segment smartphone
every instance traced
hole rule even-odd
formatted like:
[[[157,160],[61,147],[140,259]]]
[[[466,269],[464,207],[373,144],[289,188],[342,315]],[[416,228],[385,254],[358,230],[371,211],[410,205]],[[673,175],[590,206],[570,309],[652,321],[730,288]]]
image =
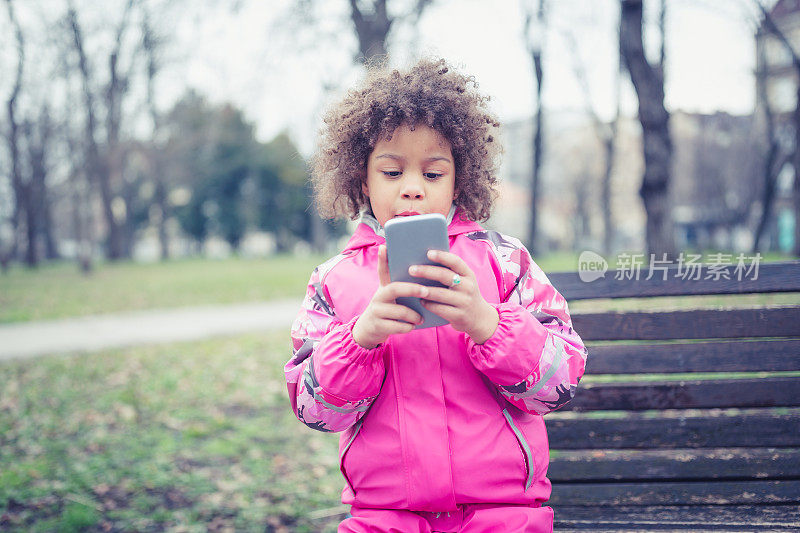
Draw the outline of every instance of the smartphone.
[[[411,265],[441,265],[426,258],[430,249],[449,251],[449,242],[445,217],[438,213],[394,218],[386,222],[384,227],[386,239],[389,270],[391,281],[411,282],[434,287],[446,287],[437,281],[412,276],[407,272]],[[415,326],[415,330],[445,325],[448,321],[423,307],[418,297],[399,297],[396,302],[411,308],[423,317],[424,323]]]

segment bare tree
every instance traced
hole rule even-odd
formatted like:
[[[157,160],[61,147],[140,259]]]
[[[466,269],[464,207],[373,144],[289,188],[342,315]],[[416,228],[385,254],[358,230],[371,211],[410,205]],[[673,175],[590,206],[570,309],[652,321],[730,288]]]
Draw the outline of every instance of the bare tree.
[[[98,120],[96,114],[96,106],[89,64],[85,49],[83,32],[78,20],[78,16],[74,6],[70,5],[67,16],[68,22],[71,29],[74,42],[75,50],[78,56],[78,63],[81,80],[84,109],[86,114],[84,128],[84,146],[86,169],[90,182],[99,189],[101,197],[104,217],[109,235],[109,241],[115,243],[119,242],[119,228],[114,218],[111,206],[112,194],[98,139]],[[113,257],[115,252],[110,252],[108,256]]]
[[[52,149],[54,133],[54,127],[48,104],[43,104],[39,109],[37,120],[26,121],[25,133],[27,140],[30,179],[28,183],[28,191],[29,200],[26,206],[28,242],[28,265],[38,263],[38,248],[39,239],[43,239],[44,249],[44,258],[53,259],[57,258],[58,254],[53,233],[52,222],[51,202],[47,184],[47,178],[50,173],[49,160]]]
[[[651,65],[645,56],[643,40],[643,0],[621,0],[620,35],[620,52],[637,94],[639,107],[639,120],[641,124],[645,168],[640,192],[647,215],[646,238],[648,253],[674,255],[676,250],[670,209],[669,190],[673,149],[669,131],[669,115],[664,104],[664,33],[662,25],[660,64]],[[663,25],[664,18],[664,4],[662,0],[660,20]]]
[[[395,14],[390,13],[388,0],[349,0],[347,14],[350,27],[347,31],[354,31],[359,46],[353,59],[356,64],[363,65],[381,61],[389,56],[389,35],[393,28],[404,27],[416,28],[426,9],[436,0],[413,0],[405,13]],[[290,28],[294,33],[310,27],[318,28],[322,25],[315,17],[322,2],[318,0],[296,0],[285,18],[281,18],[279,28]],[[324,250],[329,243],[327,238],[328,228],[313,208],[308,210],[312,231],[312,246],[318,250]],[[324,88],[323,95],[328,96],[336,87],[340,73],[328,74],[322,84]],[[319,33],[315,31],[312,42],[299,44],[301,49],[316,48],[320,42]],[[293,33],[292,46],[295,50],[298,47],[298,41]],[[336,35],[326,34],[324,39],[334,40]]]
[[[11,179],[14,195],[13,228],[13,242],[8,252],[4,250],[1,260],[4,266],[16,255],[20,254],[20,247],[24,245],[24,262],[30,267],[36,266],[42,258],[51,259],[57,257],[58,253],[53,233],[50,193],[48,189],[49,161],[54,142],[54,126],[47,98],[36,98],[36,84],[25,81],[34,79],[28,71],[30,66],[36,67],[36,61],[30,62],[25,39],[12,0],[6,0],[6,6],[17,43],[17,67],[12,90],[7,103],[9,130],[7,139],[11,165]],[[25,102],[24,107],[20,107],[21,96]]]
[[[777,178],[781,170],[791,157],[790,153],[783,153],[781,140],[778,135],[774,115],[767,93],[767,81],[766,54],[765,47],[761,46],[759,50],[759,61],[761,68],[756,68],[757,97],[759,101],[759,107],[764,114],[765,126],[768,147],[763,166],[763,186],[760,206],[761,210],[758,223],[754,232],[753,253],[761,250],[761,244],[768,222],[771,217],[777,183]]]
[[[375,57],[387,55],[386,46],[386,39],[393,21],[389,19],[385,0],[374,0],[367,9],[362,9],[357,0],[349,0],[351,16],[359,42],[360,60],[365,61]]]
[[[8,262],[16,255],[18,244],[18,234],[22,211],[22,207],[25,203],[26,189],[22,179],[21,158],[19,145],[20,139],[20,126],[17,114],[18,99],[21,91],[25,60],[25,50],[23,33],[15,13],[12,0],[6,0],[9,18],[14,29],[17,45],[17,55],[18,59],[15,79],[13,87],[6,104],[9,127],[8,144],[11,166],[11,173],[12,189],[15,197],[14,210],[12,216],[12,242],[7,254],[0,258],[4,270],[7,270]]]
[[[128,255],[129,251],[123,228],[126,212],[115,212],[114,207],[115,192],[114,184],[120,182],[124,163],[124,155],[120,143],[120,133],[122,117],[121,106],[123,97],[128,88],[127,76],[119,70],[120,54],[124,35],[129,25],[130,13],[136,0],[127,0],[121,19],[116,28],[112,48],[108,56],[108,66],[109,80],[102,92],[101,100],[105,114],[105,138],[101,142],[98,114],[98,98],[91,67],[84,43],[84,33],[79,21],[77,12],[73,5],[69,5],[67,17],[72,34],[73,44],[78,57],[79,73],[81,77],[86,118],[85,125],[86,162],[92,184],[99,190],[102,206],[103,218],[107,228],[107,255],[110,260],[120,259]]]
[[[761,12],[763,18],[762,25],[765,31],[774,35],[785,49],[791,58],[791,65],[795,72],[796,85],[796,101],[791,120],[794,132],[794,141],[793,152],[790,156],[795,175],[793,190],[795,221],[800,221],[800,179],[797,178],[800,167],[800,55],[787,36],[778,26],[772,18],[769,12],[761,2],[756,1],[757,6]],[[770,138],[770,147],[767,157],[765,176],[763,211],[755,236],[754,250],[758,250],[761,238],[767,224],[775,194],[777,177],[785,163],[776,159],[777,143],[775,136],[775,126],[767,96],[763,107],[767,121],[768,134]],[[800,223],[795,222],[794,255],[800,255]],[[766,95],[766,80],[767,72],[760,72],[757,81],[764,84],[760,92]]]
[[[70,168],[67,181],[69,185],[69,198],[72,222],[72,231],[76,244],[76,256],[81,272],[85,275],[92,271],[92,251],[94,247],[94,237],[92,233],[93,220],[90,197],[90,180],[84,159],[77,156],[81,151],[78,135],[67,131],[65,136],[69,153],[73,154],[70,163]]]
[[[142,46],[146,59],[146,101],[153,128],[148,155],[150,170],[154,184],[154,202],[158,212],[156,223],[158,230],[158,235],[161,260],[169,259],[169,247],[167,231],[167,221],[171,213],[167,199],[168,193],[166,179],[164,175],[165,170],[163,148],[160,137],[161,123],[161,115],[156,105],[155,98],[155,82],[161,67],[158,54],[161,42],[151,22],[149,10],[144,9],[142,24]]]
[[[410,12],[405,15],[392,18],[387,9],[387,0],[371,0],[367,2],[360,2],[356,0],[349,0],[350,10],[350,17],[353,23],[359,45],[359,52],[357,59],[361,62],[368,62],[376,58],[388,56],[387,38],[392,26],[398,18],[404,21],[409,20],[416,24],[427,6],[431,4],[433,0],[416,0]]]
[[[529,223],[527,243],[531,253],[535,255],[540,252],[538,234],[538,204],[540,193],[540,172],[543,155],[543,124],[542,95],[543,76],[542,61],[546,24],[546,0],[537,0],[538,5],[535,9],[535,16],[533,7],[527,4],[525,6],[525,13],[524,34],[529,55],[530,55],[536,80],[536,87],[534,93],[534,106],[532,148],[532,168],[530,190],[531,213]]]
[[[125,162],[125,151],[120,140],[120,134],[122,119],[122,100],[129,87],[128,75],[120,69],[120,56],[124,35],[128,28],[132,9],[136,0],[127,0],[120,21],[115,30],[114,43],[108,57],[108,69],[109,79],[104,91],[105,111],[105,129],[106,137],[105,141],[106,159],[105,167],[107,174],[103,179],[109,183],[113,193],[114,184],[123,185],[123,173]],[[127,210],[114,212],[114,205],[111,204],[111,215],[115,223],[115,231],[109,233],[109,258],[114,259],[120,259],[130,255],[131,230],[126,223],[128,216]],[[128,206],[126,201],[122,206]]]
[[[615,106],[615,114],[610,123],[603,122],[592,102],[590,89],[585,65],[579,56],[579,50],[577,41],[572,31],[566,31],[564,35],[572,52],[575,75],[584,96],[586,112],[591,118],[595,132],[603,147],[603,173],[601,177],[601,198],[600,205],[603,216],[603,251],[608,255],[611,251],[614,236],[613,215],[611,201],[611,184],[615,153],[617,133],[620,116],[620,95],[621,61],[618,61],[614,82]]]

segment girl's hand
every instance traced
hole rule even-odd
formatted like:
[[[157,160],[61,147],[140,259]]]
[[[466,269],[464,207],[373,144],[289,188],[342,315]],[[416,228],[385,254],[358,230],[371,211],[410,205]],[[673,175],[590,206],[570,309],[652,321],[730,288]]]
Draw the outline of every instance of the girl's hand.
[[[436,280],[450,288],[428,287],[429,294],[421,304],[431,311],[448,320],[454,329],[465,332],[476,344],[482,344],[492,336],[499,322],[499,317],[495,308],[485,301],[480,292],[475,274],[460,257],[450,252],[432,250],[427,253],[429,259],[444,266],[418,265],[410,267],[409,273],[413,276]],[[452,285],[457,274],[460,279],[460,284]]]
[[[378,273],[380,286],[373,296],[368,306],[356,322],[352,331],[353,338],[357,344],[367,349],[371,349],[384,342],[391,334],[407,333],[413,330],[414,326],[423,322],[421,315],[406,306],[396,303],[395,299],[399,297],[416,297],[425,298],[429,296],[429,288],[419,284],[403,282],[390,282],[386,246],[380,245],[378,252]]]

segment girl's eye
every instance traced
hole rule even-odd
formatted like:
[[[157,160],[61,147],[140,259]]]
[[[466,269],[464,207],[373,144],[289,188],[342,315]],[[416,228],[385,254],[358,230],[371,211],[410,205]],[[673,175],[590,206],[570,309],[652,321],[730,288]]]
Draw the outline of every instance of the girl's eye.
[[[438,173],[429,172],[424,174],[425,177],[430,180],[435,180],[441,177],[444,174]]]
[[[402,173],[399,171],[383,171],[383,174],[389,177],[397,177]]]

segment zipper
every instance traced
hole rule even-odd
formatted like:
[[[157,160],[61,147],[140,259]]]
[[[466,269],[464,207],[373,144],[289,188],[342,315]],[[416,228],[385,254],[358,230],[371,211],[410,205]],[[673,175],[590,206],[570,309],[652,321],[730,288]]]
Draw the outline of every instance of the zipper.
[[[528,490],[532,483],[534,475],[534,463],[532,451],[524,435],[516,425],[507,409],[503,409],[503,414],[507,422],[515,435],[523,453],[527,475],[525,486],[525,490]]]
[[[344,459],[347,452],[354,441],[362,426],[363,419],[361,419],[355,424],[354,428],[353,433],[348,441],[342,450],[339,455],[340,471],[344,478],[346,485],[355,496],[354,488],[348,478],[344,468]]]

